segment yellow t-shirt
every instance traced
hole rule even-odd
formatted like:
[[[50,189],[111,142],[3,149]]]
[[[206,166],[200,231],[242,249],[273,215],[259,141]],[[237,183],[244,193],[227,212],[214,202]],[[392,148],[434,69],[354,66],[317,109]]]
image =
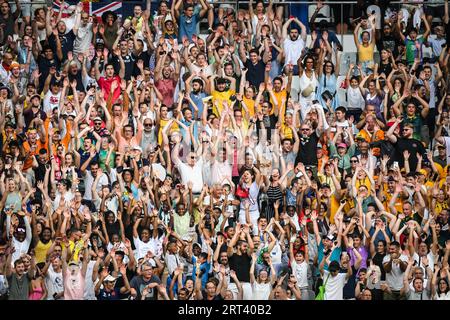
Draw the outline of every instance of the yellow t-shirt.
[[[46,261],[46,255],[52,244],[52,243],[51,239],[47,244],[45,244],[39,240],[34,250],[35,250],[36,263],[45,263]]]
[[[219,117],[222,112],[223,108],[224,108],[223,103],[226,102],[231,106],[231,102],[230,97],[235,94],[235,90],[228,90],[221,92],[214,90],[212,93],[212,97],[213,107],[212,109],[214,114],[218,117]],[[217,109],[216,106],[216,100],[218,103]]]
[[[374,50],[375,46],[374,44],[370,44],[366,47],[360,44],[358,46],[358,61],[360,62],[364,62],[373,61],[374,59]]]
[[[385,197],[385,201],[383,203],[385,210],[390,212],[389,208],[389,204],[392,199],[393,195],[393,194],[388,192],[387,189],[387,187],[384,187],[383,193]],[[399,196],[398,195],[394,206],[397,211],[398,212],[402,212],[403,208],[403,202],[402,197]]]
[[[334,222],[334,217],[340,205],[340,203],[337,199],[333,193],[330,197],[330,223],[333,224]]]
[[[247,107],[250,117],[253,117],[255,114],[255,100],[251,99],[249,99],[244,96],[242,100],[244,100],[243,101]]]
[[[80,261],[79,260],[79,254],[83,249],[84,244],[84,240],[80,239],[82,240],[78,240],[76,243],[72,240],[69,240],[70,245],[69,246],[70,250],[72,253],[72,258],[69,260],[76,262]],[[65,246],[64,244],[63,244],[62,245],[63,250]]]
[[[440,215],[443,209],[448,209],[449,207],[447,203],[445,202],[441,203],[436,201],[435,208],[435,213],[438,215]]]
[[[162,135],[162,131],[163,129],[167,124],[170,120],[171,119],[166,120],[160,119],[160,126],[158,134],[158,144],[161,145],[162,145],[162,139],[163,141]],[[171,132],[177,130],[179,130],[179,127],[177,123],[172,123],[171,127],[168,131],[168,135],[170,135]]]
[[[287,91],[284,89],[279,92],[273,91],[273,94],[277,100],[276,103],[273,100],[271,96],[270,99],[271,104],[272,102],[273,107],[270,114],[272,115],[274,113],[275,109],[275,105],[277,105],[278,111],[281,107],[283,97],[285,100],[287,97]]]
[[[370,196],[371,192],[371,183],[369,178],[367,177],[363,178],[365,179],[357,179],[356,182],[356,188],[358,191],[358,188],[362,185],[366,186],[368,190],[368,193]]]
[[[293,134],[292,129],[283,123],[282,123],[280,127],[281,131],[281,134],[283,134],[285,138],[291,139],[293,138]]]

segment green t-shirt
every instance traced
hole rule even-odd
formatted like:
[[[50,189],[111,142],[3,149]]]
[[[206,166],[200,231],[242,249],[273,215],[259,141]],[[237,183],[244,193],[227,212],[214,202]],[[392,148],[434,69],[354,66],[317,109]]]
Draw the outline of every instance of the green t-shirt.
[[[422,36],[418,36],[415,41],[407,37],[405,40],[406,54],[406,58],[408,65],[412,65],[414,62],[414,60],[417,56],[421,57],[422,55],[422,45],[424,41],[423,37]],[[420,43],[420,47],[418,49],[416,46],[416,41]]]

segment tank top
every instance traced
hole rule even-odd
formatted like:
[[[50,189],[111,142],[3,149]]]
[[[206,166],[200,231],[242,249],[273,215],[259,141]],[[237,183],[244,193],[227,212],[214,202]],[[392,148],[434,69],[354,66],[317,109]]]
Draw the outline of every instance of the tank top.
[[[52,245],[52,241],[51,240],[47,243],[45,244],[39,240],[35,248],[35,251],[36,263],[45,263],[46,259],[46,256],[47,252],[51,246]]]
[[[299,89],[300,93],[299,97],[299,101],[301,105],[306,105],[310,103],[315,99],[316,95],[316,90],[318,83],[315,72],[313,70],[312,75],[310,79],[306,74],[306,72],[303,72],[303,73],[299,80]],[[304,96],[304,91],[309,88],[310,86],[312,89],[311,93],[309,94],[310,95]]]
[[[360,62],[364,62],[373,61],[374,55],[374,45],[372,44],[370,44],[366,47],[362,45],[358,45],[358,61]]]

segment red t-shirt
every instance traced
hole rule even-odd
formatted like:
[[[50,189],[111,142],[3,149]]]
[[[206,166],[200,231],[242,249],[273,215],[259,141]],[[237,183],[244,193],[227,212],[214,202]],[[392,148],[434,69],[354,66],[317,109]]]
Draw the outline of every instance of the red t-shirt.
[[[159,79],[155,84],[156,87],[160,92],[163,97],[163,99],[162,103],[168,107],[171,108],[174,102],[174,97],[176,82],[176,80],[172,79]]]
[[[120,88],[121,78],[117,75],[109,79],[102,77],[98,80],[98,83],[100,87],[104,93],[104,97],[105,101],[107,101],[111,88],[111,86],[112,82],[117,81],[118,85],[118,86],[113,94],[113,101],[116,101],[119,97],[121,92]]]

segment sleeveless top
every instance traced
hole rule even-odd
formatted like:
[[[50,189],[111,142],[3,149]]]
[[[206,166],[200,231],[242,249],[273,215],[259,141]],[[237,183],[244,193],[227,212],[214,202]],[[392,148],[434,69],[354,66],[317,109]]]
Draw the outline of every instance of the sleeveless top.
[[[339,108],[339,101],[337,93],[336,95],[337,89],[337,78],[335,74],[330,74],[332,75],[326,76],[324,73],[320,75],[319,80],[317,96],[317,101],[318,99],[320,103],[324,108],[326,105],[326,101],[323,100],[321,95],[326,91],[329,91],[335,97],[333,97],[331,106],[332,110],[335,110],[338,106]]]
[[[283,204],[283,194],[279,185],[275,186],[271,184],[270,184],[267,190],[266,195],[267,193],[268,202],[266,210],[266,216],[269,221],[273,216],[274,218],[274,209],[273,205],[278,199],[280,202],[280,208],[282,208]]]
[[[313,70],[311,78],[307,76],[305,70],[302,75],[299,79],[299,101],[302,106],[310,104],[314,100],[316,99],[316,91],[318,83],[315,72]],[[305,96],[304,95],[304,90],[307,94],[306,89],[310,90],[309,89],[310,86],[312,89],[311,93],[309,95]]]

